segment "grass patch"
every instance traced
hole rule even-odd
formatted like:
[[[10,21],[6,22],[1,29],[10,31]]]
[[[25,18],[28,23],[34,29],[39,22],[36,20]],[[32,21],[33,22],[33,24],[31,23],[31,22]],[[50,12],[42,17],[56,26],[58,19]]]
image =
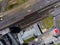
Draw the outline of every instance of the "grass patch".
[[[5,0],[2,0],[2,2],[5,2]]]
[[[42,25],[43,23],[44,28],[48,29],[52,27],[54,22],[53,21],[53,16],[50,16],[42,20]]]
[[[60,45],[60,43],[58,44],[51,44],[54,45]]]
[[[57,20],[58,24],[59,29],[60,27],[60,20]]]
[[[10,4],[9,2],[5,10],[6,11],[12,9],[15,7],[19,6],[19,5],[23,4],[29,0],[17,0],[15,4]],[[12,3],[13,3],[13,2],[12,1]]]
[[[20,5],[28,1],[29,0],[19,0],[18,3]]]
[[[60,45],[60,43],[58,44],[56,45]]]
[[[35,39],[35,37],[32,37],[24,41],[24,43],[27,43]]]
[[[7,10],[9,10],[13,8],[19,4],[17,3],[16,3],[12,5],[8,5],[6,9]]]

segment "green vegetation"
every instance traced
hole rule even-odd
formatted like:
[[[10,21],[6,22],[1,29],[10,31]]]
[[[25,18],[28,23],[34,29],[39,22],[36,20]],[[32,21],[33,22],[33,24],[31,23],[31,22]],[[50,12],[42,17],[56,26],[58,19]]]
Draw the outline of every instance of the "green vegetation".
[[[59,29],[60,27],[60,20],[57,20],[58,24]]]
[[[24,41],[24,43],[27,43],[35,39],[35,37],[32,37]]]
[[[60,45],[60,43],[58,44],[56,45]]]
[[[4,2],[5,2],[5,0],[1,0]]]
[[[17,0],[16,3],[13,4],[9,3],[8,4],[6,8],[6,10],[9,10],[15,8],[13,7],[17,7],[17,6],[22,4],[28,1],[29,0]],[[12,1],[12,3],[13,3],[13,2]]]
[[[43,23],[44,28],[48,29],[52,27],[53,25],[53,16],[50,16],[42,20],[42,25]]]
[[[29,0],[19,0],[18,3],[20,5],[28,1]]]
[[[17,3],[16,3],[12,5],[8,5],[6,9],[7,10],[9,10],[13,8],[19,4]]]
[[[57,44],[53,44],[51,45],[55,45]]]
[[[60,43],[58,44],[52,44],[55,45],[60,45]]]

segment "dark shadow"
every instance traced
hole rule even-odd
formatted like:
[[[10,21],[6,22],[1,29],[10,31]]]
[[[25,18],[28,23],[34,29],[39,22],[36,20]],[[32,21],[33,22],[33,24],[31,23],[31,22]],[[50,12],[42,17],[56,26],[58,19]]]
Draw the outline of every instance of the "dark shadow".
[[[18,27],[13,26],[15,27],[10,27],[11,33],[18,33],[22,30]]]
[[[3,45],[7,45],[5,41],[2,39],[0,39],[0,40]],[[1,45],[1,44],[0,43],[0,45]]]
[[[23,43],[23,45],[28,45],[28,43]]]

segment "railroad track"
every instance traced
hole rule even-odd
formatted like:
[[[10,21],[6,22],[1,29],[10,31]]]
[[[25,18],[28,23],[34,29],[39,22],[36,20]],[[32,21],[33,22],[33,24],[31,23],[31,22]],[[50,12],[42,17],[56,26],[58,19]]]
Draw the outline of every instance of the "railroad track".
[[[7,28],[13,25],[18,24],[24,26],[22,28],[24,28],[34,23],[34,22],[37,22],[39,20],[43,19],[44,18],[47,17],[48,15],[45,15],[44,16],[40,13],[45,12],[46,13],[45,11],[49,10],[51,8],[54,7],[57,2],[59,2],[59,0],[56,0],[55,1],[53,0],[53,2],[52,3],[50,2],[48,5],[46,4],[46,5],[42,5],[42,8],[40,8],[40,5],[41,3],[39,2],[37,3],[36,4],[22,11],[22,12],[18,12],[13,15],[9,17],[6,17],[7,18],[0,22],[0,30],[3,30],[3,29]],[[28,18],[26,18],[27,15],[32,15],[29,18],[30,21],[27,20]],[[27,12],[27,10],[31,9],[32,11],[31,14]],[[9,14],[7,16],[12,14]],[[43,2],[46,3],[46,2]],[[40,12],[38,13],[38,12]],[[32,19],[34,19],[32,20]],[[37,20],[35,21],[35,20]],[[36,6],[36,7],[35,7]],[[34,8],[34,9],[33,9]],[[23,24],[23,25],[22,24]]]

